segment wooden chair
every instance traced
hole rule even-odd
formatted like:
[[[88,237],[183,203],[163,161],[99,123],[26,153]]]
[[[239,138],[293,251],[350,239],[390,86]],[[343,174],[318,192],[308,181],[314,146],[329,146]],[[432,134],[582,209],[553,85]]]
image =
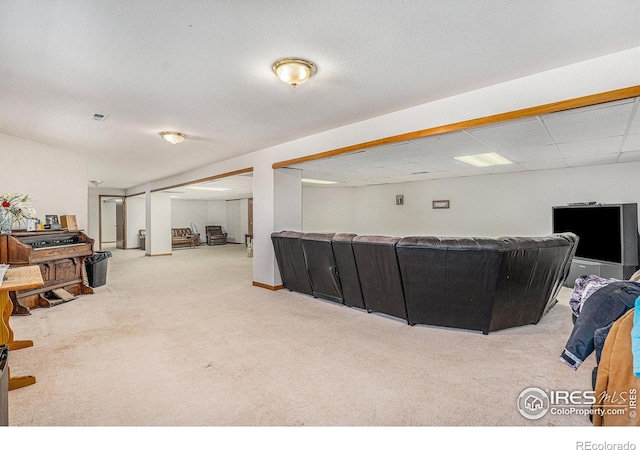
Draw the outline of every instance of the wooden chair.
[[[227,233],[222,231],[222,226],[205,226],[207,245],[223,245],[227,243]]]

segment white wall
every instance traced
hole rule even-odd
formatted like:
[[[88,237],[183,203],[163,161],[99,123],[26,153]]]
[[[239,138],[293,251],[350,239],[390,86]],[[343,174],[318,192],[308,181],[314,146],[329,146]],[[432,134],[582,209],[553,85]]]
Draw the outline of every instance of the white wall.
[[[241,208],[241,200],[228,200],[226,203],[226,213],[227,223],[226,232],[228,233],[227,240],[230,243],[237,243],[244,242],[244,236],[242,233]]]
[[[126,226],[126,248],[139,248],[139,229],[145,229],[146,208],[144,195],[127,197],[125,202]]]
[[[324,188],[310,187],[303,187],[302,191],[303,231],[308,232],[317,232],[319,233],[328,232],[351,232],[355,229],[355,218],[354,213],[356,188],[350,187],[341,188],[329,187]]]
[[[0,154],[2,170],[0,177],[0,193],[19,193],[28,194],[31,198],[32,207],[36,210],[37,215],[44,223],[45,215],[75,215],[80,229],[86,229],[88,224],[88,190],[87,157],[81,154],[0,133]],[[21,229],[27,225],[22,224]]]
[[[207,201],[207,225],[218,225],[222,226],[225,231],[227,227],[227,216],[226,201]]]
[[[230,243],[245,243],[245,236],[248,232],[248,199],[229,200],[226,201],[226,226],[223,226],[224,231],[228,232],[227,241]],[[210,223],[213,225],[220,224],[218,223]]]
[[[595,201],[601,203],[640,203],[640,162],[482,176],[351,188],[305,188],[303,211],[304,232],[352,232],[358,234],[377,234],[393,236],[423,235],[496,237],[502,235],[539,236],[551,233],[551,207],[572,202]],[[431,201],[444,199],[450,201],[450,209],[432,209]],[[394,197],[399,194],[404,195],[404,206],[396,206]],[[340,190],[353,191],[353,195],[341,195]]]

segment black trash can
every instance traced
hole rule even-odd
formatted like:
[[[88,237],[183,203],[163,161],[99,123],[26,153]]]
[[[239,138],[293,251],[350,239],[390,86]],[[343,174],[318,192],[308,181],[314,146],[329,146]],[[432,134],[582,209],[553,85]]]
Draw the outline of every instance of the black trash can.
[[[110,251],[95,251],[94,255],[85,259],[85,265],[89,286],[93,288],[102,286],[106,284],[107,271],[108,267],[108,258],[113,257]]]

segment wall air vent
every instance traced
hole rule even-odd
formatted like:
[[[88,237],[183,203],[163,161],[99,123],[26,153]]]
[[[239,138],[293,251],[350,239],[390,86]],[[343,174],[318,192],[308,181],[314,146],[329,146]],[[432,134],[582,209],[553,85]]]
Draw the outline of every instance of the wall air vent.
[[[97,113],[93,113],[90,117],[90,119],[97,121],[104,121],[110,116],[107,114]]]

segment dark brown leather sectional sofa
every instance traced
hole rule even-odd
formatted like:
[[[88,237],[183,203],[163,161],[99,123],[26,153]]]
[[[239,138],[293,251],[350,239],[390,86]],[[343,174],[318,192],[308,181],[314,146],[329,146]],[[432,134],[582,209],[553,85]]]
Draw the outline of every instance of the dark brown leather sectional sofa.
[[[557,302],[556,297],[568,273],[578,239],[574,233],[555,234],[543,237],[466,238],[458,237],[415,236],[411,237],[363,236],[341,233],[306,233],[282,230],[271,235],[283,285],[287,289],[371,312],[377,312],[405,320],[411,325],[424,324],[489,332],[538,322]]]

